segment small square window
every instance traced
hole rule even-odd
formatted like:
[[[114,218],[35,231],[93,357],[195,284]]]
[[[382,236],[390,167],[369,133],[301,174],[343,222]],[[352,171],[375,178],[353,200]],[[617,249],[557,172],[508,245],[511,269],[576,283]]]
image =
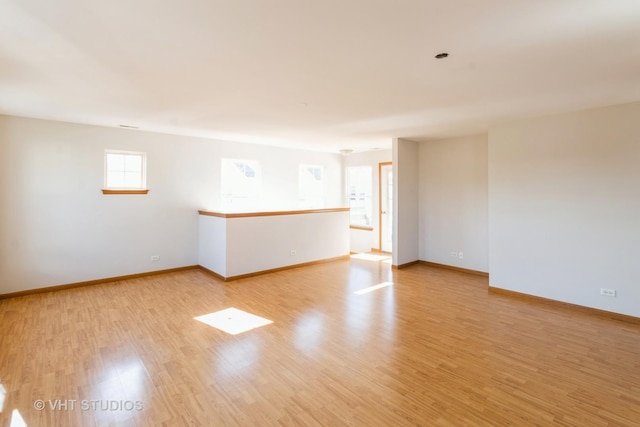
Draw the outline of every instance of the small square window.
[[[142,152],[119,151],[113,150],[105,150],[104,187],[103,194],[146,194],[148,191],[146,187],[146,153]]]

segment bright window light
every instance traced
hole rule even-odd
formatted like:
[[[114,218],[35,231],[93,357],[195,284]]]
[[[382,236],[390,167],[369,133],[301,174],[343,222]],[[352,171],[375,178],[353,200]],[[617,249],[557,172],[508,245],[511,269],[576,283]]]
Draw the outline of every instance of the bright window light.
[[[109,189],[146,189],[146,154],[142,152],[136,152],[109,150],[105,150],[105,175],[104,188]]]
[[[372,224],[372,214],[373,210],[372,199],[372,191],[373,187],[372,174],[372,168],[368,166],[359,166],[355,167],[347,167],[346,172],[347,192],[348,202],[350,209],[350,225],[369,226]]]
[[[273,321],[252,314],[235,308],[230,308],[196,317],[194,319],[230,334],[235,335],[263,326],[273,323]]]
[[[27,427],[26,423],[17,409],[14,409],[12,413],[11,421],[10,423],[10,427]]]
[[[299,207],[303,209],[310,209],[323,208],[324,206],[325,193],[324,170],[323,166],[319,165],[300,164],[299,167]]]
[[[260,163],[255,160],[231,159],[223,158],[221,161],[221,188],[222,208],[227,211],[246,211],[259,208],[260,204],[262,181],[262,177]]]
[[[382,288],[388,287],[393,285],[393,282],[383,282],[383,283],[359,290],[354,292],[354,294],[362,295]]]

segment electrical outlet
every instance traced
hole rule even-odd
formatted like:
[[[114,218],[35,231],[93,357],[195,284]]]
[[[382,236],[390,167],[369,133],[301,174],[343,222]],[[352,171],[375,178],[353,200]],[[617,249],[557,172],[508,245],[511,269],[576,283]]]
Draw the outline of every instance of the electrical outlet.
[[[296,255],[296,251],[297,250],[293,249],[291,250],[290,251],[290,256],[294,256]]]
[[[151,261],[156,262],[154,261],[159,261],[159,258],[161,258],[157,255],[153,255],[155,256],[151,256]]]
[[[615,297],[616,297],[616,290],[611,289],[601,288],[600,290],[600,294],[604,296]]]
[[[463,257],[463,252],[459,252],[458,254],[458,258],[461,259],[463,259],[464,255]]]
[[[458,257],[458,253],[456,252],[450,252],[450,256],[453,257]]]

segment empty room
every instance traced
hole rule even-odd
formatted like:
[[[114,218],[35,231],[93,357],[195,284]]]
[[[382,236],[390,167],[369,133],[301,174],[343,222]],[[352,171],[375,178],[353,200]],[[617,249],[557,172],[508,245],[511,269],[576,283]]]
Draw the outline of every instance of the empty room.
[[[4,0],[0,4],[0,426],[611,426],[640,426],[640,136],[640,3],[636,0],[511,0],[301,1],[287,0],[123,2]]]

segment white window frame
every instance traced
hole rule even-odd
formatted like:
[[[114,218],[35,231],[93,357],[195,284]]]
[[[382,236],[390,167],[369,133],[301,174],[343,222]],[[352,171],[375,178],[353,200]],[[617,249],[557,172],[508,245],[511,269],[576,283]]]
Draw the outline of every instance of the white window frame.
[[[147,162],[146,153],[142,152],[119,150],[106,149],[104,156],[104,190],[120,190],[124,191],[147,190]],[[141,161],[140,178],[140,186],[109,186],[109,155],[122,155],[139,157]],[[127,173],[126,167],[122,172]]]

